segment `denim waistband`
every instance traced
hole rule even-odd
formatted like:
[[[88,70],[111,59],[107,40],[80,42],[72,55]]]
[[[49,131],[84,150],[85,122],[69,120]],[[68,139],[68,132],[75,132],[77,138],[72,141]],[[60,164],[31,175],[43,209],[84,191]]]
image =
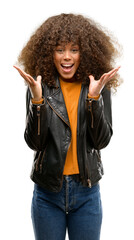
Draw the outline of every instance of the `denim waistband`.
[[[64,180],[67,180],[72,179],[76,181],[77,182],[81,182],[81,178],[80,174],[75,174],[71,175],[64,175]]]

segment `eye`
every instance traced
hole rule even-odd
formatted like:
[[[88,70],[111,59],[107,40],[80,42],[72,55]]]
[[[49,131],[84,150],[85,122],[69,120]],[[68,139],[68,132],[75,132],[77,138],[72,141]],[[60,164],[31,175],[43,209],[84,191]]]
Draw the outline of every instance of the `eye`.
[[[72,52],[78,52],[80,50],[76,49],[72,49]]]
[[[63,53],[64,50],[62,46],[58,46],[56,49],[56,52],[61,53]]]
[[[79,52],[79,48],[75,47],[74,47],[70,50],[74,53],[75,53]]]
[[[60,53],[63,52],[63,49],[57,49],[56,51]]]

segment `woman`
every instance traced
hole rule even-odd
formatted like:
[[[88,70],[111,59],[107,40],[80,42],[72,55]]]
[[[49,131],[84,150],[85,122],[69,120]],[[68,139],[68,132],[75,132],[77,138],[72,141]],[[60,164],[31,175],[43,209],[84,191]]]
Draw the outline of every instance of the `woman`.
[[[23,49],[19,57],[19,61],[24,67],[24,71],[18,67],[14,66],[29,86],[27,93],[27,117],[25,135],[25,139],[29,147],[35,151],[34,163],[31,174],[31,178],[34,182],[34,190],[32,204],[32,218],[35,236],[36,240],[64,240],[67,227],[70,240],[99,240],[102,220],[102,210],[99,186],[99,181],[103,174],[103,168],[101,160],[100,150],[108,145],[112,135],[111,97],[110,90],[112,88],[116,89],[119,84],[119,75],[117,74],[119,67],[114,68],[114,60],[117,54],[117,50],[111,37],[106,33],[93,21],[80,15],[68,14],[61,14],[49,18],[37,29]]]

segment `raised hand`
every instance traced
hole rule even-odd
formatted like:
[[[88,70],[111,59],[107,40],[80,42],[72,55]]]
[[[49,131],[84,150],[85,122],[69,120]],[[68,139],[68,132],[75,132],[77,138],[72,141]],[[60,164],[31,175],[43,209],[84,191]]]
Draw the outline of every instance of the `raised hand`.
[[[101,76],[99,80],[95,80],[93,76],[94,75],[90,75],[89,77],[90,81],[89,88],[89,94],[91,97],[94,96],[98,96],[101,92],[104,87],[117,72],[119,70],[120,66],[118,67],[113,69],[107,73],[105,73]]]
[[[32,97],[35,99],[33,100],[39,101],[42,97],[42,92],[41,81],[42,77],[40,76],[41,75],[37,76],[36,82],[33,77],[22,70],[18,66],[14,65],[13,67],[16,69],[26,82],[28,84],[31,91]]]

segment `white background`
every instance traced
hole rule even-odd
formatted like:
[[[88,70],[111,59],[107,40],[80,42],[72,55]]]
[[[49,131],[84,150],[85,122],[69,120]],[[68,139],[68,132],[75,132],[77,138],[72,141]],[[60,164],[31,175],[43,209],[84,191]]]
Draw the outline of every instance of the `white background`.
[[[33,157],[33,152],[29,149],[24,141],[23,135],[25,126],[25,94],[26,88],[22,79],[17,72],[12,66],[16,62],[18,54],[35,29],[45,20],[50,16],[64,12],[69,13],[79,13],[92,18],[112,31],[124,48],[124,53],[122,59],[118,60],[117,65],[121,65],[120,73],[124,79],[124,82],[112,100],[113,112],[113,124],[114,134],[108,147],[102,151],[102,157],[105,171],[105,175],[101,181],[101,191],[103,207],[103,220],[101,240],[130,240],[134,239],[133,223],[134,209],[133,179],[134,163],[133,137],[134,133],[133,95],[134,81],[133,73],[134,69],[133,63],[134,55],[134,41],[133,24],[134,20],[132,0],[123,1],[119,0],[114,0],[110,1],[106,0],[89,0],[75,1],[69,0],[65,1],[57,0],[53,1],[37,0],[10,1],[4,0],[0,7],[0,59],[1,72],[0,91],[0,126],[1,146],[0,169],[0,239],[5,240],[9,239],[20,240],[34,240],[32,225],[31,222],[30,211],[33,187],[33,183],[29,178]]]

